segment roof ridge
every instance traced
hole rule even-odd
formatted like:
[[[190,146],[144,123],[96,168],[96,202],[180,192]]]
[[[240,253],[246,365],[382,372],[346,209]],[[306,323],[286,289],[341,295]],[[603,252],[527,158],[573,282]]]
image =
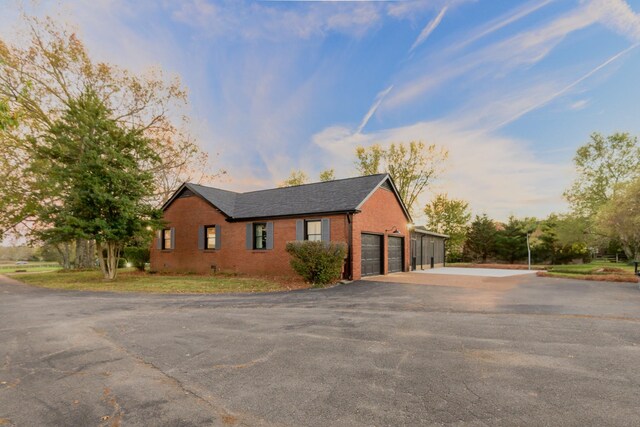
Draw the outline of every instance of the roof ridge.
[[[201,187],[219,190],[231,193],[238,195],[249,194],[263,191],[267,191],[299,187],[311,185],[323,184],[333,182],[358,179],[376,176],[388,176],[389,174],[385,172],[382,173],[373,174],[367,175],[363,175],[350,177],[337,179],[328,181],[318,181],[314,182],[295,185],[283,187],[276,187],[257,190],[253,190],[245,192],[239,192],[230,190],[222,189],[222,188],[193,183],[191,182],[185,182],[185,184],[194,185]]]
[[[230,193],[237,194],[235,195],[244,194],[239,192],[238,192],[221,188],[217,187],[199,184],[194,183],[190,182],[186,182],[185,184],[211,189],[213,189]]]
[[[283,187],[277,187],[258,190],[254,190],[242,193],[236,193],[239,194],[246,194],[275,190],[286,189],[305,186],[321,184],[327,184],[333,182],[351,180],[370,177],[375,176],[384,176],[389,174],[387,173],[380,173],[376,174],[357,176],[343,178],[327,181],[318,181],[314,182],[295,185]]]

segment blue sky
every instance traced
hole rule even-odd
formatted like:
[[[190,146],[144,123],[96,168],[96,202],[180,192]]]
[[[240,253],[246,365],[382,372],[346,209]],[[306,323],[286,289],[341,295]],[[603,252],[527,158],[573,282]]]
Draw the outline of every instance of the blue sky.
[[[42,1],[28,8],[36,14],[57,14],[77,28],[93,56],[141,72],[154,64],[181,76],[190,93],[193,130],[204,149],[216,156],[216,165],[230,172],[217,186],[243,191],[274,186],[294,169],[305,169],[314,179],[322,169],[334,167],[339,177],[353,176],[354,146],[419,140],[445,147],[451,152],[444,173],[421,202],[440,191],[469,201],[475,213],[485,212],[500,220],[511,214],[542,216],[567,209],[561,195],[572,179],[571,159],[576,148],[587,141],[590,132],[626,131],[640,135],[640,47],[640,0],[448,0],[351,2],[287,1],[140,0]],[[15,1],[7,0],[0,16],[0,32],[10,38],[17,10]]]

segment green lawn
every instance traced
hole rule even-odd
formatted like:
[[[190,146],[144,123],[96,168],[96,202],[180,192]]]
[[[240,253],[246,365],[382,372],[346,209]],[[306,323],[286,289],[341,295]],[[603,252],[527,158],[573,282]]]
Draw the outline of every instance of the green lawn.
[[[226,275],[172,275],[141,273],[137,272],[132,269],[122,269],[115,281],[105,281],[99,271],[62,272],[34,273],[11,273],[7,275],[17,280],[31,285],[54,289],[93,291],[137,292],[162,293],[188,293],[199,294],[204,293],[263,292],[280,291],[307,287],[303,283],[290,281],[289,282],[267,278],[256,278]]]
[[[605,274],[608,270],[609,272],[628,273],[634,273],[634,266],[623,263],[614,263],[603,261],[595,261],[587,264],[563,265],[551,266],[548,271],[559,272],[563,272],[575,274]]]
[[[635,282],[634,266],[623,263],[614,263],[603,261],[595,261],[588,264],[563,265],[551,266],[547,269],[547,275],[551,276],[593,280],[628,281]]]
[[[0,274],[5,274],[14,272],[17,270],[26,270],[30,272],[53,271],[58,270],[62,267],[57,263],[45,262],[30,262],[25,265],[16,265],[14,261],[10,263],[0,263]]]

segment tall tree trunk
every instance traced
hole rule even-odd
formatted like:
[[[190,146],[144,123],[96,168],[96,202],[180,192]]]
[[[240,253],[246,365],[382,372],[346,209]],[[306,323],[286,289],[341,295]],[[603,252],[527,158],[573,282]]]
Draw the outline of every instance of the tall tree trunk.
[[[622,247],[625,254],[629,260],[637,260],[640,248],[640,245],[632,243],[624,242],[622,242]]]
[[[70,242],[65,242],[61,244],[57,244],[53,245],[57,252],[61,255],[62,259],[62,266],[65,271],[71,269],[71,265],[70,260],[71,256],[70,251]]]
[[[82,239],[78,238],[75,243],[76,243],[75,268],[78,269],[91,269],[95,267],[94,265],[95,243],[93,240]]]
[[[110,241],[102,243],[95,243],[98,251],[98,257],[101,269],[105,280],[114,280],[117,276],[117,268],[121,252],[121,245],[117,242]]]

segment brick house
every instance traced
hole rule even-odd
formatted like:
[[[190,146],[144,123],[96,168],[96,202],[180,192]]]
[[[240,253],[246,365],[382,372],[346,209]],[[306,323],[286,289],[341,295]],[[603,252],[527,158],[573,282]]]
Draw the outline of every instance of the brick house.
[[[163,210],[167,228],[158,232],[151,250],[151,270],[163,271],[206,273],[213,271],[228,271],[252,274],[281,275],[296,275],[290,266],[290,256],[285,250],[286,242],[298,240],[316,240],[347,243],[349,249],[343,270],[343,277],[356,280],[364,276],[409,270],[410,232],[411,218],[388,173],[243,193],[239,193],[188,183],[183,184],[165,204]]]

